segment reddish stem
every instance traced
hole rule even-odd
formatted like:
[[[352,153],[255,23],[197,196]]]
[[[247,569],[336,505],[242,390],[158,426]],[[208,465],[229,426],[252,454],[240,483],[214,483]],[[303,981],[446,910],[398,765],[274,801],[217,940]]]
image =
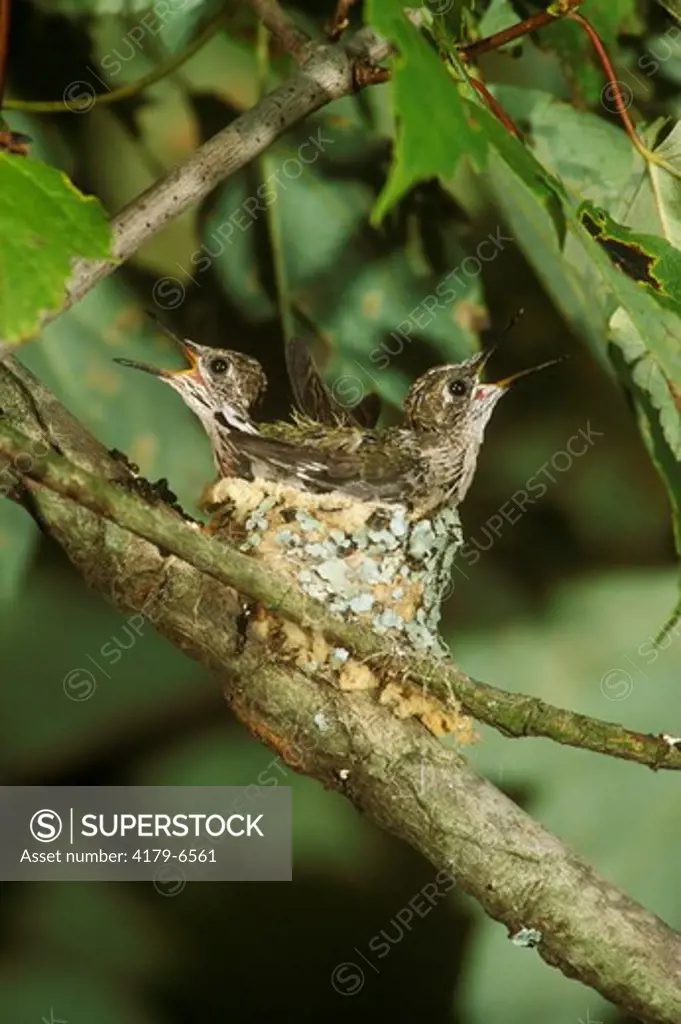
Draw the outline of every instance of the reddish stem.
[[[597,53],[608,79],[612,92],[612,100],[623,123],[626,131],[635,147],[647,158],[649,152],[640,140],[633,123],[628,113],[628,108],[611,62],[600,38],[595,30],[584,16],[576,12],[572,12],[567,16],[572,20],[578,23],[587,33]]]
[[[482,81],[471,76],[469,80],[474,89],[482,96],[492,111],[510,133],[522,141],[522,135],[501,105],[490,92]]]
[[[571,16],[575,8],[581,4],[584,0],[564,0],[559,11],[552,11],[550,7],[544,11],[535,14],[512,26],[476,42],[462,46],[458,51],[465,60],[472,60],[485,53],[495,50],[509,42],[535,31],[565,16]],[[555,3],[552,7],[556,8],[559,6]]]

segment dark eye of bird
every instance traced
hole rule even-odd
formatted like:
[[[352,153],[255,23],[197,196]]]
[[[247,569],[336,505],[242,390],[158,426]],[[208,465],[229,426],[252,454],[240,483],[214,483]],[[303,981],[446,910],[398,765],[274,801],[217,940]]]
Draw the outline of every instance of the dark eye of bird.
[[[453,381],[450,385],[450,393],[455,396],[462,397],[466,395],[468,391],[468,386],[465,381],[460,379]]]
[[[210,361],[209,367],[212,373],[218,375],[224,374],[228,369],[228,364],[226,360],[222,358],[216,358]]]

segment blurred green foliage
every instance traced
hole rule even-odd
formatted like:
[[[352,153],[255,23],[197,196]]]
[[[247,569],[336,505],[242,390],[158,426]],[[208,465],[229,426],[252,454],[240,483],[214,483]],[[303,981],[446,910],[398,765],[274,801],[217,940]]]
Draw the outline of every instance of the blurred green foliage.
[[[479,678],[634,728],[679,735],[674,691],[681,667],[681,643],[672,632],[658,651],[651,642],[677,599],[672,521],[681,511],[679,397],[681,354],[677,273],[664,274],[666,295],[626,274],[579,219],[585,200],[605,213],[609,234],[676,268],[681,240],[681,182],[637,153],[614,114],[594,52],[576,24],[560,23],[480,60],[486,84],[525,138],[513,138],[437,51],[432,35],[405,19],[396,0],[373,0],[352,10],[356,25],[365,17],[399,46],[394,81],[330,105],[289,132],[256,164],[229,179],[201,207],[180,218],[18,355],[103,443],[126,451],[150,478],[165,477],[190,512],[212,471],[207,442],[177,395],[159,381],[118,367],[114,355],[179,366],[173,346],[150,327],[144,311],[152,306],[175,330],[204,342],[242,349],[262,360],[272,383],[262,413],[270,419],[289,412],[276,281],[284,279],[294,320],[315,337],[316,353],[340,399],[376,389],[393,420],[410,380],[429,366],[470,353],[484,328],[500,329],[520,306],[525,316],[493,358],[499,376],[567,351],[571,362],[518,386],[495,413],[463,517],[473,557],[459,564],[443,627],[457,662]],[[0,928],[0,1019],[28,1023],[53,1015],[72,1024],[174,1024],[210,1020],[369,1020],[380,1009],[394,1020],[519,1024],[530,1019],[622,1021],[593,992],[547,968],[533,952],[515,947],[456,890],[396,943],[352,998],[334,992],[330,977],[337,963],[358,959],[434,873],[407,849],[368,825],[343,799],[281,765],[282,784],[294,786],[295,880],[291,886],[191,885],[172,900],[143,885],[5,885]],[[125,618],[91,592],[22,510],[0,498],[1,771],[4,783],[250,784],[274,757],[231,720],[212,681],[149,627],[114,665],[101,652],[124,631]],[[226,28],[182,68],[138,97],[84,114],[38,116],[7,113],[10,126],[36,139],[28,167],[49,179],[53,164],[113,213],[257,100],[260,90],[254,23],[246,4],[232,4]],[[466,752],[474,764],[622,888],[679,928],[675,778],[538,740],[509,741],[484,728],[480,743]],[[10,65],[10,96],[57,98],[73,83],[99,90],[134,81],[188,41],[216,11],[212,3],[161,5],[44,0],[14,7]],[[646,143],[678,169],[681,48],[673,3],[586,0],[581,9],[602,35]],[[68,209],[57,189],[48,221],[26,190],[10,213],[20,233],[0,232],[0,325],[14,339],[54,300],[72,254],[102,255],[102,233],[82,234],[86,205],[72,192]],[[421,19],[451,56],[460,37],[495,32],[542,5],[458,2],[424,4]],[[514,522],[492,532],[493,516],[544,467],[545,492]],[[317,34],[333,12],[330,2],[289,8],[301,24]],[[90,700],[69,700],[70,674],[85,668],[95,681]],[[581,457],[563,458],[569,438],[591,428],[595,439]],[[26,235],[53,236],[70,247],[25,252]],[[268,87],[290,73],[289,59],[272,54]],[[77,226],[64,237],[59,218],[69,215]],[[11,174],[18,158],[0,158]]]

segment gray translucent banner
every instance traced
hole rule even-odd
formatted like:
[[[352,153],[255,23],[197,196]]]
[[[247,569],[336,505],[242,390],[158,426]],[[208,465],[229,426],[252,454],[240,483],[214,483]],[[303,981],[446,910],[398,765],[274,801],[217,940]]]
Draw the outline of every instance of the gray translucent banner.
[[[165,787],[161,786],[63,787],[0,787],[0,881],[151,880],[164,895],[176,895],[187,881],[290,881],[292,876],[292,820],[290,787]]]

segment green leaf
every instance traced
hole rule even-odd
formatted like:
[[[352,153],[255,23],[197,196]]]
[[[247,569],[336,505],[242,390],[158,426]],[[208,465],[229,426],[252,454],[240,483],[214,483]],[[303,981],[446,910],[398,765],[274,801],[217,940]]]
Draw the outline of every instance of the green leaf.
[[[650,286],[633,279],[612,262],[609,256],[576,220],[570,225],[574,236],[578,240],[591,263],[592,274],[599,276],[609,296],[609,319],[614,341],[620,349],[626,364],[630,367],[632,383],[646,395],[656,412],[662,432],[674,458],[681,458],[681,432],[676,394],[681,376],[681,347],[678,342],[681,320],[675,309],[681,308],[676,273],[678,269],[670,254],[678,261],[680,255],[668,243],[653,236],[656,250],[667,249],[665,259],[655,264],[656,269],[664,267],[659,273],[673,292],[670,301],[663,304]],[[608,229],[612,227],[611,219],[607,219]]]
[[[679,396],[647,349],[633,322],[624,310],[620,308],[610,322],[611,336],[622,352],[629,378],[629,387],[633,395],[641,432],[651,457],[667,488],[671,504],[677,551],[681,557],[681,416],[679,410]],[[679,617],[680,604],[662,629],[668,630]]]
[[[678,342],[681,322],[671,303],[661,303],[657,294],[647,285],[635,280],[613,263],[609,255],[591,236],[576,218],[570,224],[572,234],[580,243],[591,265],[591,273],[595,279],[599,277],[609,296],[608,305],[603,307],[608,319],[621,305],[635,326],[641,338],[645,340],[645,346],[662,370],[669,382],[675,385],[681,380],[681,347]],[[662,240],[655,238],[657,245],[664,245],[677,256],[676,252]],[[632,358],[639,358],[641,353],[631,352]],[[677,304],[678,291],[672,297]],[[673,283],[674,277],[664,279]]]
[[[496,85],[493,89],[494,95],[511,117],[531,135],[533,156],[548,171],[558,175],[565,188],[578,194],[581,199],[588,199],[609,208],[610,204],[639,186],[645,162],[632,145],[626,133],[618,126],[608,123],[601,117],[558,100],[548,92],[508,85]]]
[[[95,197],[82,195],[62,172],[39,161],[0,153],[0,337],[9,342],[18,342],[35,335],[45,314],[56,311],[63,301],[74,258],[108,259],[111,252],[111,229],[102,206]]]
[[[430,0],[423,0],[422,7],[426,16],[430,15],[433,20],[441,23],[443,31],[447,33],[456,41],[463,39],[467,23],[471,21],[470,0]]]
[[[576,215],[589,233],[608,256],[613,266],[643,287],[656,293],[655,298],[681,313],[681,252],[656,235],[635,232],[619,224],[603,210],[587,202],[580,205]]]
[[[565,209],[560,186],[517,139],[513,138],[489,112],[481,108],[476,115],[483,120],[491,143],[484,171],[484,179],[496,204],[503,214],[510,233],[565,316],[597,347],[602,346],[604,315],[594,304],[590,288],[579,270],[566,262],[563,250],[565,231]]]
[[[549,212],[531,178],[514,173],[508,160],[510,142],[492,138],[487,167],[490,187],[514,236],[564,315],[588,338],[597,357],[604,361],[603,335],[606,322],[621,305],[636,332],[636,343],[629,332],[626,345],[621,336],[612,338],[621,345],[629,383],[638,390],[644,439],[669,491],[678,538],[681,531],[678,516],[678,459],[681,436],[676,389],[681,378],[681,346],[677,343],[681,325],[675,310],[681,308],[681,255],[666,239],[636,233],[614,223],[608,215],[585,202],[577,211],[564,199],[562,208],[569,234],[563,243],[550,221]],[[651,279],[659,291],[630,277],[611,259],[634,252],[649,262],[656,277]],[[610,235],[615,243],[608,253],[585,228],[579,215],[591,217],[604,243]],[[660,438],[653,444],[654,431],[659,431]],[[560,202],[559,189],[554,197]]]
[[[643,388],[660,416],[663,432],[673,453],[678,451],[678,414],[670,390],[681,378],[681,346],[677,343],[680,323],[675,310],[681,310],[681,254],[667,241],[654,235],[643,235],[616,224],[608,214],[589,203],[582,203],[575,215],[568,204],[564,208],[571,236],[565,247],[551,225],[536,189],[512,172],[508,162],[496,155],[496,146],[491,149],[488,164],[492,190],[520,244],[562,311],[590,340],[596,352],[602,356],[603,324],[621,304],[635,324],[639,337],[647,339],[642,350],[625,352],[626,363],[638,365],[636,385]],[[506,158],[510,145],[501,138],[494,140]],[[634,280],[623,271],[622,267],[638,274],[639,280]],[[591,235],[582,227],[585,220],[591,222]],[[633,266],[624,262],[625,256],[634,260]],[[664,298],[667,309],[660,304],[659,298]],[[601,245],[592,237],[598,233]]]
[[[477,159],[475,163],[480,171],[485,171],[491,153],[497,153],[513,173],[534,195],[549,217],[559,239],[563,239],[565,232],[565,215],[563,211],[563,204],[566,194],[562,183],[545,168],[535,157],[529,148],[508,132],[504,125],[491,113],[487,107],[480,104],[468,104],[469,116],[472,121],[480,126],[489,142],[488,148],[481,159]]]
[[[642,80],[638,74],[632,70],[643,95],[647,96],[653,91],[650,82],[651,77],[659,74],[665,85],[671,83],[678,85],[681,81],[681,49],[678,26],[669,24],[664,32],[656,33],[646,38],[644,46],[645,51],[638,59],[636,63],[637,69],[644,72],[648,81]]]
[[[681,422],[679,382],[681,375],[671,378],[662,363],[650,349],[629,313],[621,306],[609,321],[610,336],[621,352],[638,399],[639,411],[644,418],[642,433],[647,443],[652,457],[665,479],[676,511],[676,527],[679,552],[681,556]],[[671,339],[670,357],[678,353],[678,343]],[[665,458],[661,446],[663,439],[669,449],[670,458]]]
[[[658,221],[660,226],[658,233],[678,249],[681,249],[681,185],[679,180],[658,165],[648,161],[641,161],[646,164],[643,172],[646,176],[647,189],[642,183],[640,194],[630,206],[626,223],[633,227],[641,227]],[[670,165],[681,171],[681,122],[676,122],[674,127],[661,144],[655,147],[655,153]],[[611,212],[617,217],[619,212],[615,209]]]
[[[367,6],[367,21],[373,28],[397,47],[399,54],[393,61],[393,91],[397,130],[393,165],[389,179],[372,212],[372,223],[377,224],[416,182],[437,177],[452,178],[463,155],[483,157],[486,144],[484,134],[467,116],[463,98],[438,55],[404,14],[403,7],[392,0],[372,0]]]
[[[637,414],[641,433],[652,460],[666,485],[672,509],[672,516],[677,553],[681,556],[681,392],[678,387],[667,380],[660,368],[647,352],[643,340],[625,310],[619,309],[610,322],[611,335],[619,346],[629,371],[629,384]],[[679,597],[672,611],[656,633],[655,644],[662,644],[681,619],[681,576],[679,582]]]
[[[657,301],[649,286],[640,284],[612,264],[608,256],[577,222],[570,225],[592,262],[592,272],[599,275],[612,302],[617,306],[609,322],[611,337],[622,357],[623,365],[615,359],[615,364],[633,395],[642,436],[668,491],[678,552],[681,557],[681,396],[679,392],[681,377],[681,347],[678,340],[681,329],[681,320],[672,308]]]
[[[497,154],[492,153],[489,162],[489,183],[497,204],[503,212],[514,238],[534,267],[535,271],[566,317],[577,329],[597,343],[601,341],[603,320],[580,273],[566,262],[558,235],[539,196],[528,187]]]
[[[508,160],[514,140],[490,126],[488,130],[492,143],[488,163],[488,179],[495,197],[519,243],[564,314],[590,338],[597,353],[603,350],[603,326],[618,306],[623,305],[633,319],[649,350],[669,382],[681,381],[681,347],[678,343],[679,320],[674,311],[681,308],[681,255],[666,239],[634,232],[614,222],[606,213],[585,202],[574,213],[570,204],[564,201],[561,207],[570,235],[565,245],[547,216],[553,209],[538,187],[539,178],[527,175],[528,162],[534,159],[529,153],[524,166],[516,161],[515,168],[525,172],[522,178],[512,171]],[[615,258],[638,253],[646,266],[650,263],[652,279],[658,290],[627,275],[613,260],[613,251]],[[583,220],[590,218],[595,222],[603,247],[584,229]],[[617,244],[612,251],[606,251],[608,238]],[[560,202],[559,190],[555,189],[554,200]],[[659,298],[664,298],[667,308],[661,305]],[[671,439],[675,429],[669,425]],[[600,302],[593,302],[596,292]]]

